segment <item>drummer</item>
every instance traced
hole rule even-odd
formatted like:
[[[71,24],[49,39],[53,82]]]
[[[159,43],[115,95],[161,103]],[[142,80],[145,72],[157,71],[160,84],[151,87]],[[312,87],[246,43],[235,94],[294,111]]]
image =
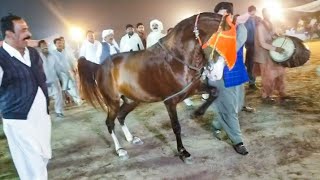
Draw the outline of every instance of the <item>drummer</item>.
[[[258,24],[255,35],[255,45],[254,62],[255,62],[253,70],[256,77],[261,76],[262,82],[262,98],[263,102],[268,103],[273,103],[276,101],[272,97],[274,90],[279,91],[280,101],[282,102],[286,99],[285,89],[285,85],[284,81],[285,73],[285,68],[277,64],[272,61],[269,55],[269,51],[272,50],[280,53],[284,53],[284,49],[280,47],[275,47],[271,45],[273,34],[274,36],[273,26],[270,20],[270,15],[268,9],[263,8],[262,12],[263,16],[263,20]]]

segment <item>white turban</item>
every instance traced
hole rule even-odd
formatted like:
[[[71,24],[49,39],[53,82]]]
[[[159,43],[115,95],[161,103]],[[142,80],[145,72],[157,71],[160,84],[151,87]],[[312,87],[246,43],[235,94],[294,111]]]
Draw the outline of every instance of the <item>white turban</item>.
[[[163,30],[163,26],[162,22],[156,19],[155,19],[150,22],[150,26],[151,30],[153,30],[152,26],[153,24],[157,24],[158,26],[158,31],[162,32],[161,31]]]
[[[109,35],[112,34],[114,34],[114,30],[110,29],[106,29],[108,30],[103,30],[102,35],[102,39],[104,42],[104,38]]]

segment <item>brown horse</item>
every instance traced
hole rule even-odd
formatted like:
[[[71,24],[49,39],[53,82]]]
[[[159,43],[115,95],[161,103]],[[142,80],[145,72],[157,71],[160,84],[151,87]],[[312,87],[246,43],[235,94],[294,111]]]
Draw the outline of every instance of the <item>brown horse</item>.
[[[177,24],[171,32],[156,44],[149,48],[143,51],[123,53],[112,56],[111,59],[106,60],[104,64],[100,65],[94,64],[82,57],[78,60],[78,69],[81,85],[81,91],[85,99],[95,107],[100,106],[107,112],[106,124],[115,144],[115,148],[119,157],[124,158],[128,157],[127,153],[120,145],[114,132],[115,120],[117,117],[127,140],[134,144],[143,144],[139,138],[132,136],[124,122],[126,116],[142,102],[153,102],[164,101],[171,120],[171,124],[177,140],[177,147],[180,157],[187,163],[191,161],[191,156],[183,146],[180,133],[181,129],[178,120],[176,108],[177,104],[186,98],[203,90],[207,91],[210,95],[208,100],[196,111],[196,115],[202,115],[215,98],[215,88],[208,88],[200,79],[203,67],[208,64],[201,46],[201,41],[205,43],[216,30],[217,32],[222,16],[214,13],[202,13],[186,19]],[[123,103],[120,107],[120,99],[123,98]]]

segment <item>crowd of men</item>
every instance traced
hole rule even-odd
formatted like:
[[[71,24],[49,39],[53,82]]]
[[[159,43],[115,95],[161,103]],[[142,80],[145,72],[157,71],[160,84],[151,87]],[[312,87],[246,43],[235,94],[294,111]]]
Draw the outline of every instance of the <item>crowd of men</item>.
[[[137,23],[135,27],[131,24],[126,25],[125,29],[126,33],[120,40],[120,47],[114,37],[114,30],[111,29],[103,30],[102,35],[102,42],[100,42],[95,39],[95,35],[93,31],[89,30],[86,34],[86,39],[83,43],[80,49],[79,56],[83,56],[88,60],[97,64],[103,64],[105,60],[108,60],[110,56],[122,52],[127,52],[138,51],[143,50],[150,47],[159,41],[158,40],[167,35],[163,33],[163,25],[161,21],[155,19],[150,22],[150,26],[151,32],[147,37],[145,33],[145,28],[143,23]]]
[[[65,96],[69,96],[77,105],[81,105],[82,101],[77,87],[76,68],[76,59],[73,53],[66,47],[64,38],[60,37],[53,40],[53,46],[48,46],[48,42],[41,40],[38,44],[38,52],[33,48],[27,47],[27,42],[31,37],[27,23],[20,17],[13,15],[9,15],[1,19],[1,31],[4,38],[3,45],[0,49],[0,110],[3,116],[3,127],[6,135],[13,160],[21,179],[47,179],[47,164],[51,156],[51,147],[50,143],[51,131],[51,121],[48,112],[49,95],[55,98],[55,111],[58,117],[63,117],[63,109]],[[248,154],[241,132],[238,116],[241,110],[252,110],[244,105],[244,84],[249,81],[249,89],[257,90],[255,78],[260,75],[262,79],[261,97],[264,103],[275,103],[273,96],[274,91],[278,91],[280,102],[284,101],[287,97],[285,93],[284,76],[285,72],[283,67],[274,63],[271,59],[268,52],[272,50],[281,53],[285,50],[281,48],[272,46],[271,43],[274,33],[268,9],[262,9],[263,18],[257,17],[255,6],[249,6],[247,15],[239,16],[233,16],[233,3],[222,2],[215,7],[214,12],[226,16],[236,32],[236,44],[237,58],[233,68],[229,70],[224,59],[220,56],[215,63],[211,62],[214,71],[208,72],[209,85],[217,87],[219,94],[215,104],[217,112],[213,125],[214,135],[221,140],[221,130],[225,131],[231,141],[236,152],[242,155]],[[79,55],[96,64],[102,64],[109,60],[109,56],[122,52],[137,51],[152,47],[161,38],[165,36],[162,23],[158,20],[154,20],[149,24],[152,32],[146,37],[143,24],[139,22],[135,27],[129,23],[126,27],[126,34],[120,39],[120,47],[114,38],[114,33],[112,29],[102,31],[102,42],[95,40],[94,31],[88,31],[85,40],[80,49]],[[247,51],[244,59],[243,50],[244,46]]]
[[[320,15],[318,18],[315,16],[311,17],[306,18],[308,19],[304,19],[300,18],[296,26],[296,32],[299,33],[306,33],[309,39],[318,38],[320,38]]]

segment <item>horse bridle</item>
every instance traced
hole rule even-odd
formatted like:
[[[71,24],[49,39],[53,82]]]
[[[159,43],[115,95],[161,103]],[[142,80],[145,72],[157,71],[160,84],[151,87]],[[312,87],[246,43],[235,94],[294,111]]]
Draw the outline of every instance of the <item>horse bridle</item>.
[[[198,21],[201,13],[199,13],[196,18],[195,24],[194,27],[194,31],[193,31],[195,35],[195,36],[199,43],[202,48],[202,46],[203,44],[200,37],[200,33],[198,29]]]
[[[162,49],[163,49],[168,52],[168,54],[172,56],[175,59],[182,64],[186,66],[190,69],[197,71],[200,75],[201,77],[203,67],[199,68],[189,64],[183,61],[183,60],[176,56],[168,49],[162,44],[160,40],[159,39],[158,43]],[[195,35],[195,37],[198,41],[201,47],[202,47],[202,42],[200,38],[200,33],[198,29],[198,21],[201,13],[199,13],[196,18],[196,19],[193,32]]]
[[[168,54],[172,56],[175,59],[182,64],[186,66],[190,69],[194,70],[198,73],[197,74],[190,83],[189,83],[180,91],[164,99],[164,102],[177,96],[181,94],[186,92],[193,84],[201,78],[203,71],[206,66],[202,66],[201,68],[196,67],[185,62],[181,59],[177,57],[161,43],[161,40],[159,40],[158,43],[162,49],[163,49],[168,52]],[[200,33],[198,28],[198,24],[199,18],[201,13],[199,13],[196,18],[193,32],[201,47],[203,50],[203,44],[200,38]],[[208,85],[208,78],[206,78],[207,83]],[[221,21],[219,26],[221,26]]]

